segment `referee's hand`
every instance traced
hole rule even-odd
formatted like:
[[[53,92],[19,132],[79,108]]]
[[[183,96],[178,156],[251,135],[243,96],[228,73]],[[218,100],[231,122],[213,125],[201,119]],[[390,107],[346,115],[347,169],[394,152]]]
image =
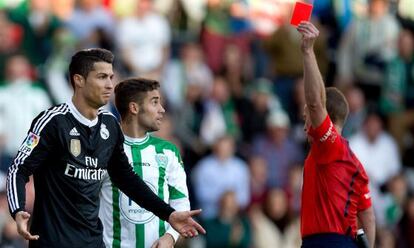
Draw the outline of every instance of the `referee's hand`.
[[[30,218],[30,214],[24,211],[19,211],[15,216],[16,226],[17,224],[17,230],[20,235],[27,240],[37,240],[39,239],[39,235],[31,235],[28,231],[28,222]]]
[[[200,233],[205,234],[206,232],[203,227],[192,218],[192,216],[196,215],[200,213],[201,213],[201,209],[197,209],[199,210],[185,211],[174,211],[170,216],[168,221],[171,226],[184,237],[187,238],[191,238],[196,236]]]

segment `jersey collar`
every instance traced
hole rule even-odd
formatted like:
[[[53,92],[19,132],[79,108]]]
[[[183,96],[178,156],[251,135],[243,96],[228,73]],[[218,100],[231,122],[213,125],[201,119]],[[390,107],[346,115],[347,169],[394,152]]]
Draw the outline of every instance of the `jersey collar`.
[[[140,138],[136,138],[130,137],[126,135],[124,135],[125,139],[125,143],[126,142],[130,144],[134,144],[139,145],[144,143],[149,139],[149,135],[147,133],[144,137]]]
[[[89,126],[87,127],[92,127],[96,125],[98,121],[98,117],[97,116],[94,120],[90,120],[83,116],[78,110],[73,103],[72,100],[67,101],[67,103],[69,107],[70,111],[75,118],[76,119],[81,123],[84,125]]]

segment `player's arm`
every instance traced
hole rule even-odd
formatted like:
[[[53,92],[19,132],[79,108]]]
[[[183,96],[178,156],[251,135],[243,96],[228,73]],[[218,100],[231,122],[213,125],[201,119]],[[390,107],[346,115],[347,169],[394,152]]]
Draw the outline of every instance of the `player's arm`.
[[[362,227],[367,237],[370,247],[370,248],[374,248],[375,238],[375,234],[376,230],[375,223],[375,216],[374,211],[372,205],[368,183],[368,181],[362,188],[362,192],[359,199],[358,204],[358,214],[357,214],[360,226]]]
[[[302,35],[302,40],[301,49],[303,54],[304,72],[305,101],[308,109],[311,121],[312,127],[315,128],[319,127],[323,122],[327,115],[326,105],[325,104],[326,100],[326,96],[324,83],[319,69],[314,51],[314,43],[319,35],[319,31],[312,23],[308,22],[301,22],[297,29]]]
[[[50,156],[52,147],[54,147],[56,135],[55,132],[56,129],[54,124],[47,112],[42,112],[39,116],[35,118],[32,124],[27,136],[20,147],[16,156],[8,170],[7,182],[6,186],[7,190],[7,196],[9,209],[12,216],[16,222],[19,234],[29,240],[34,240],[39,238],[38,235],[31,235],[28,231],[28,222],[30,218],[30,214],[26,212],[25,207],[26,193],[25,186],[29,179],[36,169],[43,164],[46,159]]]
[[[108,164],[108,173],[113,183],[117,187],[139,205],[144,208],[152,212],[163,220],[167,220],[171,213],[175,210],[167,204],[151,191],[151,190],[139,176],[133,172],[132,168],[129,164],[128,159],[123,148],[123,136],[119,133],[119,141],[118,141]]]
[[[199,234],[197,232],[205,233],[205,230],[197,222],[193,220],[192,216],[199,214],[202,210],[184,211],[175,211],[171,206],[167,204],[156,195],[152,191],[140,177],[133,172],[132,168],[129,164],[128,159],[123,148],[123,135],[121,129],[118,127],[118,140],[108,165],[108,173],[113,183],[117,187],[135,202],[142,207],[152,212],[160,218],[167,221],[178,231],[185,237],[193,237]]]
[[[360,224],[364,231],[367,237],[369,244],[370,248],[374,248],[375,238],[375,217],[373,208],[372,206],[362,211],[358,212],[358,217]]]
[[[187,180],[186,175],[181,157],[177,148],[175,147],[173,148],[175,154],[172,157],[172,161],[170,165],[167,170],[167,175],[169,195],[169,202],[171,206],[175,209],[179,211],[186,211],[190,210],[190,204],[188,194],[188,190],[186,180]],[[179,233],[170,225],[166,231],[166,235],[169,233],[176,243],[179,237]]]

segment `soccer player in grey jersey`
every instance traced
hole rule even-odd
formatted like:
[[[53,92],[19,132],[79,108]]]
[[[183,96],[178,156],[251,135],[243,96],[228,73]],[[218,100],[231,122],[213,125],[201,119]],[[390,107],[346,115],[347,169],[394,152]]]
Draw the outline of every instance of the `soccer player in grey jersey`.
[[[76,247],[89,248],[104,247],[102,232],[102,224],[98,217],[99,209],[99,195],[102,179],[107,172],[115,186],[116,186],[136,203],[168,222],[185,237],[192,237],[205,230],[191,217],[198,214],[200,210],[177,212],[163,201],[133,172],[123,148],[124,137],[115,117],[101,108],[109,101],[113,90],[113,53],[103,49],[89,49],[77,52],[72,58],[69,68],[70,80],[74,90],[73,98],[66,103],[55,106],[41,113],[33,121],[27,136],[20,148],[9,170],[7,181],[7,194],[10,211],[16,222],[19,234],[30,241],[28,247],[48,247],[71,248]],[[30,175],[33,175],[35,188],[35,200],[30,233],[28,229],[30,214],[25,211],[25,186]]]

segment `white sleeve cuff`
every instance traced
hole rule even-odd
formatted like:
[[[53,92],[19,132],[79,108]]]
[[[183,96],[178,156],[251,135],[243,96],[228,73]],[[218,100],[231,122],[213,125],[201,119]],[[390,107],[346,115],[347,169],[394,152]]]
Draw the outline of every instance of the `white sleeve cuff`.
[[[167,233],[171,234],[174,240],[174,243],[176,243],[180,235],[179,233],[170,226],[167,230],[166,233]]]

